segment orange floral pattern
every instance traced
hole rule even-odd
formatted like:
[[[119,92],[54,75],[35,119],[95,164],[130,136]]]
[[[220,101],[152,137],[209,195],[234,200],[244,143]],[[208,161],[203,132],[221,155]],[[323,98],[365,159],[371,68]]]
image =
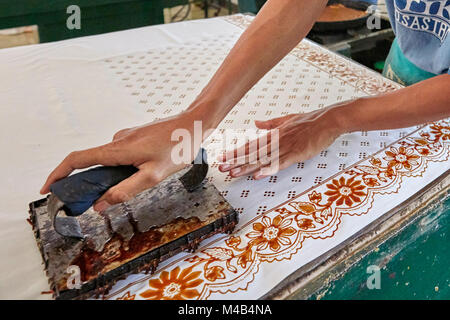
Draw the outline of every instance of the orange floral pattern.
[[[333,76],[336,76],[352,86],[369,94],[374,94],[388,92],[402,87],[400,85],[387,79],[381,77],[375,72],[362,68],[332,52],[326,51],[322,48],[318,47],[308,40],[304,40],[297,45],[290,53],[300,59],[309,63]],[[252,17],[241,15],[235,15],[224,18],[228,21],[243,28],[248,27],[252,21]]]
[[[170,267],[164,267],[160,274],[152,276],[148,283],[149,288],[139,295],[147,299],[208,299],[212,294],[223,298],[225,294],[248,290],[260,268],[264,265],[294,259],[301,250],[305,239],[326,239],[335,236],[344,217],[364,215],[370,212],[375,195],[397,193],[405,180],[423,176],[430,163],[448,161],[450,155],[449,120],[443,120],[423,127],[413,131],[386,148],[336,174],[335,176],[320,183],[307,192],[298,194],[287,202],[256,216],[249,221],[239,226],[233,235],[220,237],[210,242],[206,247],[191,255],[182,257],[170,264],[171,272],[165,271]],[[330,76],[335,76],[368,94],[391,91],[401,86],[382,78],[331,53],[326,53],[307,42],[302,42],[291,53],[297,57],[319,68],[330,70]],[[245,26],[251,21],[244,16],[234,16],[227,19],[237,25]]]
[[[280,250],[281,246],[286,246],[291,244],[289,237],[296,233],[296,230],[290,226],[292,219],[284,219],[281,215],[277,215],[272,221],[268,216],[263,217],[261,222],[254,223],[252,232],[245,234],[248,238],[252,239],[249,243],[249,245],[255,245],[257,251],[261,251],[267,249],[268,246],[272,251],[276,252]]]
[[[450,140],[450,126],[435,124],[433,124],[430,126],[431,130],[431,134],[435,135],[436,139],[441,139],[444,141]]]
[[[149,280],[149,287],[151,288],[140,294],[143,298],[153,300],[183,300],[196,298],[200,295],[198,290],[196,288],[204,281],[198,278],[202,272],[197,271],[192,272],[192,267],[181,270],[179,266],[169,271],[163,271],[158,279],[153,279]]]
[[[124,295],[116,299],[119,300],[135,300],[136,294],[131,295],[130,291],[127,291]]]
[[[333,179],[331,184],[325,185],[330,189],[323,194],[328,195],[328,202],[336,202],[336,206],[340,206],[345,203],[349,207],[353,205],[353,203],[360,203],[363,197],[367,194],[362,191],[367,187],[361,184],[361,181],[355,180],[353,176],[346,181],[344,177],[341,176],[339,180]]]
[[[149,280],[149,289],[139,295],[147,299],[206,299],[213,293],[224,293],[245,290],[252,281],[250,274],[255,274],[260,264],[292,259],[295,254],[301,249],[303,241],[308,238],[321,239],[332,237],[338,229],[342,215],[360,215],[368,213],[371,207],[371,200],[377,192],[389,193],[398,192],[400,181],[413,175],[422,175],[426,168],[425,161],[448,161],[450,153],[450,142],[439,129],[447,127],[449,121],[445,120],[424,128],[413,135],[406,137],[387,150],[382,151],[382,157],[375,156],[351,167],[326,183],[318,186],[306,194],[300,195],[283,205],[255,218],[249,226],[224,239],[221,246],[211,246],[178,262],[188,264],[188,268],[182,270],[178,266],[170,272],[162,271],[159,278]]]
[[[404,168],[408,170],[412,170],[413,166],[419,165],[417,161],[419,158],[419,156],[412,153],[415,151],[412,149],[408,149],[404,147],[394,148],[396,147],[391,147],[390,150],[385,152],[386,156],[385,158],[388,162],[388,166],[398,169]]]

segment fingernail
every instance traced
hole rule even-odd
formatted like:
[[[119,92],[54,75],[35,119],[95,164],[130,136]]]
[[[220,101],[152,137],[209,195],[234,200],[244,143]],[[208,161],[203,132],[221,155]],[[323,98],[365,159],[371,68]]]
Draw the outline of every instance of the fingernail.
[[[226,164],[224,165],[220,165],[219,167],[220,171],[226,171],[230,170],[231,166],[232,165]]]
[[[259,180],[264,178],[272,174],[272,172],[270,168],[264,167],[265,168],[261,168],[255,175],[254,178],[255,180]]]
[[[241,172],[241,168],[235,168],[231,170],[231,175],[235,176]]]
[[[110,204],[106,201],[103,200],[96,204],[94,204],[94,207],[93,207],[95,211],[100,212],[106,210],[109,206],[110,208]]]
[[[261,168],[260,172],[259,170],[259,175],[265,176],[269,176],[269,175],[273,174],[273,170],[269,167],[263,167],[265,168]]]
[[[50,192],[49,187],[45,187],[45,186],[41,188],[40,193],[44,195],[45,194],[49,193]]]
[[[262,169],[261,169],[259,170],[258,171],[258,172],[254,174],[253,178],[256,180],[260,179],[262,176]]]

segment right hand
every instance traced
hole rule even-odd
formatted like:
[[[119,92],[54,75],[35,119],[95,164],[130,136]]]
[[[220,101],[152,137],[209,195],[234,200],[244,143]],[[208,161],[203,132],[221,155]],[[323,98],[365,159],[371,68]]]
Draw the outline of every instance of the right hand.
[[[139,193],[157,184],[167,177],[183,168],[193,160],[199,150],[191,150],[190,160],[186,163],[176,164],[171,159],[172,148],[180,142],[171,140],[171,135],[174,130],[184,128],[191,132],[193,138],[193,123],[196,116],[191,112],[186,111],[174,117],[161,120],[137,127],[120,130],[114,136],[112,142],[96,147],[80,151],[75,151],[69,154],[50,174],[40,192],[42,194],[50,193],[50,185],[67,176],[74,170],[90,167],[96,165],[112,166],[125,165],[132,165],[139,169],[135,174],[109,189],[94,205],[94,210],[103,211],[111,205],[127,201]]]

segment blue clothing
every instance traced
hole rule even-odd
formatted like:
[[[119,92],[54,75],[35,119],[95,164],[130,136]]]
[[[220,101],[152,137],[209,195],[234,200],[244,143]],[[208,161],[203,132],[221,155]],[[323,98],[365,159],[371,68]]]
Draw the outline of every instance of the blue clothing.
[[[394,55],[402,54],[415,66],[425,72],[436,75],[450,73],[449,69],[450,65],[450,40],[448,35],[450,31],[450,0],[386,0],[386,3],[392,26],[398,43],[394,44],[390,54],[392,60]],[[392,52],[397,44],[401,53]]]

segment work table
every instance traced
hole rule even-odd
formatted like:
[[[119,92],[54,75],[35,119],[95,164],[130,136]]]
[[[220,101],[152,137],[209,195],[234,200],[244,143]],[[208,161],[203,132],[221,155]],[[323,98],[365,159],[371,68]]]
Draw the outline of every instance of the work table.
[[[104,299],[140,299],[167,298],[164,288],[172,283],[191,285],[189,292],[182,293],[185,299],[251,299],[263,297],[284,298],[321,275],[331,265],[352,255],[351,245],[369,243],[377,234],[392,227],[388,217],[407,217],[414,209],[412,200],[416,194],[425,194],[421,203],[426,205],[436,194],[448,189],[450,123],[446,120],[421,126],[389,131],[357,132],[341,136],[329,148],[310,160],[296,164],[277,174],[257,182],[248,177],[233,179],[218,171],[216,162],[210,162],[209,179],[240,214],[240,222],[233,235],[218,235],[202,242],[197,252],[177,254],[160,265],[155,274],[136,274],[118,282]],[[226,17],[147,27],[45,44],[0,50],[0,133],[1,165],[3,172],[0,195],[0,298],[46,299],[51,295],[41,294],[48,286],[32,231],[26,220],[28,203],[41,197],[38,192],[48,174],[69,152],[107,143],[116,131],[177,114],[188,106],[208,81],[253,17],[236,15]],[[226,129],[233,129],[239,134],[226,147],[240,145],[241,134],[255,130],[253,121],[268,119],[292,113],[311,111],[344,100],[399,89],[399,85],[362,66],[335,54],[305,39],[247,93],[204,144],[208,152],[213,153],[223,148],[221,134]],[[347,254],[337,259],[332,255],[346,250]],[[402,216],[394,214],[407,207]]]

